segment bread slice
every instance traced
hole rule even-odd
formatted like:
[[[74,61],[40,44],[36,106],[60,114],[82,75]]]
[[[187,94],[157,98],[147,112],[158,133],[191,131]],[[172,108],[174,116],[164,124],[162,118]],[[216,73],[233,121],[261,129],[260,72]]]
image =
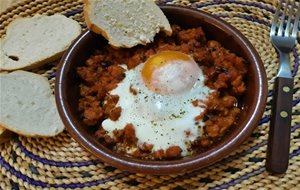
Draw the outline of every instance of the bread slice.
[[[0,115],[0,126],[19,134],[27,136],[53,136],[63,131],[64,126],[58,114],[54,97],[47,79],[37,74],[21,70],[19,71],[15,71],[8,74],[0,74]]]
[[[34,17],[26,18],[18,18],[10,23],[7,29],[5,38],[0,40],[0,53],[1,55],[0,70],[32,69],[46,63],[57,60],[63,53],[74,39],[80,34],[81,28],[78,22],[62,15],[57,14],[52,16],[40,15],[35,15]]]
[[[172,34],[172,30],[167,19],[159,7],[155,3],[153,0],[84,0],[84,17],[88,28],[94,32],[103,35],[108,40],[110,45],[114,47],[122,47],[129,48],[141,44],[145,45],[145,44],[153,41],[155,35],[161,30],[170,35]]]

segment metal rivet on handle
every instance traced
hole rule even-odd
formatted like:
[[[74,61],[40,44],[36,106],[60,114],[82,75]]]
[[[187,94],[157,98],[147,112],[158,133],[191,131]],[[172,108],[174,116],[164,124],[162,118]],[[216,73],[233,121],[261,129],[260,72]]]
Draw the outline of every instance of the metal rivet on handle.
[[[283,89],[283,91],[287,93],[288,91],[289,93],[290,89],[288,86],[284,86]]]
[[[280,114],[281,117],[286,118],[288,115],[289,114],[285,111],[281,111]]]

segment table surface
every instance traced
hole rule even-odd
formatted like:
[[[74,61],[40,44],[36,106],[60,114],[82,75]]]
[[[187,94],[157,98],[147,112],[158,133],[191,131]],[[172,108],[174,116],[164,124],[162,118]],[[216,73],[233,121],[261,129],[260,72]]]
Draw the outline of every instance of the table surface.
[[[206,0],[160,0],[161,3],[173,4],[193,7],[213,14],[228,22],[242,32],[252,43],[262,58],[268,78],[269,94],[265,111],[259,124],[250,137],[236,150],[221,161],[209,167],[184,174],[178,174],[162,176],[129,173],[108,165],[98,160],[85,150],[65,132],[53,138],[28,138],[20,136],[0,145],[0,190],[9,189],[62,189],[66,188],[73,189],[163,189],[181,190],[188,189],[277,189],[300,189],[300,62],[300,49],[299,40],[291,56],[291,67],[295,82],[294,83],[293,109],[291,135],[290,162],[289,168],[285,175],[273,176],[265,171],[265,157],[271,106],[273,84],[279,60],[276,51],[269,40],[270,26],[278,1],[272,0],[224,0],[220,1]],[[4,36],[9,23],[19,16],[31,16],[37,13],[50,15],[60,13],[78,21],[84,29],[85,25],[83,19],[81,0],[0,0],[1,6],[0,23],[0,38]],[[47,77],[53,88],[55,79],[56,62],[44,68],[33,71]],[[3,11],[7,7],[19,1],[24,1],[19,5]]]

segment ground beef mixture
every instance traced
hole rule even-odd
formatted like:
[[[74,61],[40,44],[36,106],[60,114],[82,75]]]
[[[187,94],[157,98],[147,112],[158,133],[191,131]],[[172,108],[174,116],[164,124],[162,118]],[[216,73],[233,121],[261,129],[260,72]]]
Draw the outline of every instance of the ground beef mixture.
[[[168,37],[163,34],[157,35],[153,43],[143,46],[139,46],[129,49],[113,49],[109,44],[98,50],[86,61],[84,66],[77,68],[77,73],[82,80],[80,87],[79,111],[81,112],[84,123],[91,128],[98,127],[98,129],[95,133],[95,137],[106,146],[117,152],[126,154],[129,147],[133,152],[129,155],[143,159],[154,159],[158,160],[169,159],[176,159],[181,157],[181,148],[178,146],[172,146],[165,150],[160,150],[152,151],[153,145],[145,143],[137,147],[137,139],[133,125],[129,124],[123,129],[114,131],[114,138],[110,137],[107,133],[101,126],[102,121],[107,118],[117,121],[123,109],[116,107],[119,97],[115,95],[108,95],[108,92],[116,87],[119,82],[125,77],[125,70],[119,65],[126,64],[129,69],[133,68],[139,64],[144,62],[151,56],[161,51],[168,50],[179,51],[191,55],[201,68],[206,78],[205,84],[212,89],[216,90],[208,99],[206,103],[207,107],[205,111],[196,119],[203,120],[205,123],[203,135],[195,140],[192,144],[190,151],[196,154],[202,152],[215,145],[227,133],[234,127],[241,111],[238,105],[238,101],[246,90],[245,82],[247,71],[247,64],[245,60],[226,49],[219,43],[213,40],[207,40],[201,27],[188,29],[182,29],[176,25],[172,25],[173,32],[172,36]],[[131,89],[133,94],[135,89]]]

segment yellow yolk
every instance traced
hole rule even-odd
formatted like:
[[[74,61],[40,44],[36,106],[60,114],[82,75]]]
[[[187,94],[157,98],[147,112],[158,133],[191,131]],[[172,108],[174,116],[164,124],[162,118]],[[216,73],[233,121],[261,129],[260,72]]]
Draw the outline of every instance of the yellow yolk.
[[[178,94],[185,92],[191,89],[195,83],[199,75],[200,69],[196,62],[189,56],[183,53],[175,51],[163,51],[149,58],[145,63],[142,69],[141,75],[146,86],[152,91],[163,95]]]
[[[185,61],[190,62],[192,61],[190,57],[188,55],[175,51],[164,51],[159,53],[158,53],[147,60],[142,70],[142,75],[144,80],[147,82],[151,81],[152,75],[153,72],[157,69],[167,64],[171,64],[173,60],[174,61]]]

